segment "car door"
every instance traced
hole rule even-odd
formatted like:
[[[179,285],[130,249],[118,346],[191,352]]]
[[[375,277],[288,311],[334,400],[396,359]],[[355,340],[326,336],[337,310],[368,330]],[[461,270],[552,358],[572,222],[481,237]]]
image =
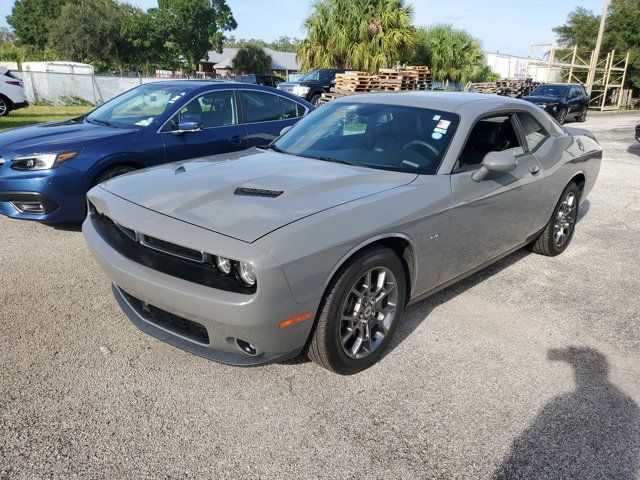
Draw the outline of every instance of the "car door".
[[[574,114],[578,113],[582,111],[582,105],[581,92],[578,87],[571,87],[569,92],[568,101],[568,111],[570,114]]]
[[[233,89],[211,91],[200,95],[191,101],[164,124],[160,131],[163,140],[166,162],[243,150],[247,147],[245,127],[239,121],[240,117],[237,98]],[[181,133],[176,132],[179,122],[188,119],[202,123],[202,130],[197,132]]]
[[[243,121],[246,131],[248,147],[254,147],[268,144],[280,135],[281,130],[296,123],[308,110],[305,106],[281,95],[260,90],[251,90],[247,89],[238,91],[241,101]]]
[[[524,242],[536,230],[535,219],[539,216],[542,188],[538,180],[543,173],[535,154],[528,148],[516,112],[504,112],[479,119],[471,131],[454,170],[450,176],[452,197],[452,211],[449,241],[450,256],[443,266],[442,280],[447,281],[484,264]],[[517,167],[512,172],[490,172],[484,180],[477,182],[472,179],[472,175],[481,165],[482,160],[489,151],[502,151],[512,153],[517,159]]]

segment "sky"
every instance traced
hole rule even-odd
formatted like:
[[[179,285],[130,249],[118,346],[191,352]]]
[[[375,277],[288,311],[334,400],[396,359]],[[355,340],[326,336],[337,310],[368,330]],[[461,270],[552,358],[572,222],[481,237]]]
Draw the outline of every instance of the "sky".
[[[465,29],[481,40],[485,51],[527,56],[529,43],[542,44],[554,42],[553,27],[564,23],[568,13],[578,5],[600,13],[604,0],[453,0],[449,1],[435,0],[406,0],[414,9],[414,24],[422,26],[437,23],[451,23],[457,28]],[[270,41],[282,35],[293,37],[305,37],[301,27],[303,20],[309,13],[311,6],[311,0],[227,0],[238,24],[238,29],[229,33],[237,38],[259,38]],[[0,0],[0,26],[7,26],[5,17],[10,13],[14,0]],[[148,8],[156,5],[156,0],[128,0],[128,2],[144,8]]]

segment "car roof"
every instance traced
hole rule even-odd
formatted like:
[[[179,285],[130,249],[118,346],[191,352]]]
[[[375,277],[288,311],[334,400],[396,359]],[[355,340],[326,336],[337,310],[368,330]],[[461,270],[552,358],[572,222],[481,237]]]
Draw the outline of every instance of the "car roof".
[[[416,91],[361,94],[343,97],[334,101],[338,102],[383,103],[392,105],[413,106],[451,112],[458,112],[473,107],[474,110],[480,107],[487,110],[515,105],[530,105],[530,103],[520,100],[496,95],[460,92],[438,92]]]

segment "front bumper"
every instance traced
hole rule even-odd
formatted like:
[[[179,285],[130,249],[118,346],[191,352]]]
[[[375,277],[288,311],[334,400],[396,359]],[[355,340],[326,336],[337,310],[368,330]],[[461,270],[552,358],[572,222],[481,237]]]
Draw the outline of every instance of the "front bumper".
[[[247,259],[255,263],[258,277],[258,288],[254,294],[243,294],[213,288],[163,273],[140,264],[118,253],[100,234],[90,215],[83,224],[83,231],[92,255],[103,268],[113,283],[113,292],[124,313],[143,331],[163,341],[200,356],[223,363],[241,366],[249,366],[270,363],[297,355],[305,345],[313,324],[313,317],[284,328],[279,327],[280,322],[304,313],[315,312],[318,302],[304,305],[296,303],[282,269],[270,255],[259,247],[212,232],[148,210],[112,195],[97,186],[89,194],[90,201],[105,215],[124,225],[135,225],[137,231],[167,240],[179,237],[186,247],[204,251],[204,246],[209,251],[232,258]],[[243,351],[237,339],[255,346],[255,355],[249,355]]]
[[[12,170],[8,163],[0,166],[0,213],[12,218],[32,220],[49,223],[75,222],[83,220],[86,215],[85,196],[86,191],[83,182],[82,173],[64,166],[42,171],[23,172]]]

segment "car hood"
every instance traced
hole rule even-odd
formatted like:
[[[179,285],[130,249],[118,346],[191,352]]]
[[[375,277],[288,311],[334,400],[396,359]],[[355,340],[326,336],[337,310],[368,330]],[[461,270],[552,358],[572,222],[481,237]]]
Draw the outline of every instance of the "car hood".
[[[56,122],[34,125],[0,132],[0,154],[7,156],[16,156],[22,154],[42,153],[55,152],[64,149],[87,145],[94,142],[130,134],[136,130],[113,128],[89,123],[70,120],[71,121]]]
[[[543,96],[523,96],[522,99],[533,103],[540,104],[545,104],[560,103],[562,99],[557,97]]]
[[[256,149],[247,151],[164,165],[113,179],[101,185],[102,188],[117,196],[154,211],[246,242],[251,242],[287,224],[327,209],[412,182],[418,175],[344,165]]]
[[[278,86],[286,87],[303,86],[312,86],[321,84],[321,82],[319,81],[291,81],[289,82],[281,82]]]

